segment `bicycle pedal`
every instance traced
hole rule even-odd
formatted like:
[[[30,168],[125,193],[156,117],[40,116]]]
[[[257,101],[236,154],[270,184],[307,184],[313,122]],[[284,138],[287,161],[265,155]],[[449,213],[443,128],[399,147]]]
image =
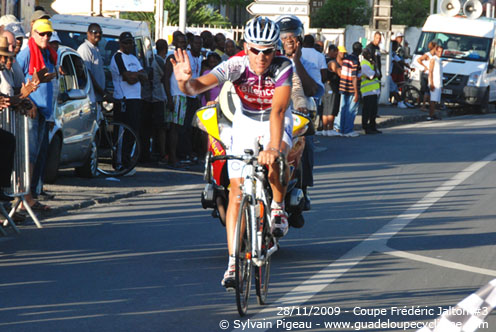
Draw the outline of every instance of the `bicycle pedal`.
[[[230,285],[229,287],[225,287],[226,292],[230,293],[235,291],[235,287],[233,286],[231,287]]]

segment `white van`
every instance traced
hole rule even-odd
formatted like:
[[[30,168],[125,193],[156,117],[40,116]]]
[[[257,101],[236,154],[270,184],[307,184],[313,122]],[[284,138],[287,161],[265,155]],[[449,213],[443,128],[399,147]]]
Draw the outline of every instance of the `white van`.
[[[83,43],[86,38],[88,27],[91,23],[96,23],[101,26],[103,34],[102,39],[98,45],[104,61],[106,76],[106,86],[111,90],[112,79],[110,73],[107,69],[114,54],[119,48],[118,38],[121,33],[125,31],[131,32],[135,39],[136,51],[136,55],[145,69],[150,68],[153,58],[153,42],[151,38],[149,28],[147,22],[111,18],[107,17],[91,16],[65,15],[58,14],[51,17],[53,27],[57,32],[63,46],[64,45],[76,49]]]
[[[494,67],[495,47],[496,21],[491,18],[482,17],[475,19],[471,19],[461,16],[451,16],[436,14],[428,17],[421,34],[412,62],[416,65],[418,57],[428,51],[428,42],[434,41],[443,46],[444,50],[442,58],[443,70],[443,85],[442,96],[443,100],[460,104],[477,106],[483,114],[488,111],[488,103],[496,101],[496,71]],[[419,74],[417,70],[415,79],[419,81]]]

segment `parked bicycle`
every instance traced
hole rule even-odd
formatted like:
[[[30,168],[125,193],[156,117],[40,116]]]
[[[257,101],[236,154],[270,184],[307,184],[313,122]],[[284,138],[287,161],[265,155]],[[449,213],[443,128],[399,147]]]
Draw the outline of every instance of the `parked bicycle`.
[[[270,216],[271,212],[270,208],[272,199],[270,185],[267,179],[268,169],[258,163],[258,158],[252,150],[245,150],[245,155],[226,155],[212,156],[210,152],[206,157],[205,177],[210,178],[211,164],[216,161],[239,160],[244,162],[242,192],[241,202],[235,230],[235,263],[236,267],[235,284],[236,301],[239,314],[243,317],[246,313],[251,289],[251,281],[253,270],[258,302],[261,305],[266,303],[270,273],[271,256],[278,250],[277,238],[273,236]],[[279,157],[280,180],[283,184],[286,165],[284,158]]]
[[[405,80],[397,83],[400,94],[405,104],[409,108],[417,108],[420,104],[422,100],[421,94],[419,89],[412,85],[411,70],[405,66],[405,74],[404,76]]]
[[[111,110],[113,106],[105,101],[102,106],[102,115],[99,122],[98,143],[98,170],[101,174],[109,176],[123,176],[130,172],[134,169],[138,162],[141,150],[140,142],[137,135],[131,127],[123,123],[111,120],[112,116]]]

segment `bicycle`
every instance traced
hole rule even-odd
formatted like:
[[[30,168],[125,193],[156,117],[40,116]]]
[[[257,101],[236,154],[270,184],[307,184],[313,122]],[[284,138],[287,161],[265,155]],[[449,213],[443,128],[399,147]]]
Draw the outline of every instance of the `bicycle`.
[[[99,128],[97,141],[98,143],[98,164],[97,169],[101,174],[109,176],[123,176],[130,172],[134,169],[138,162],[141,150],[140,142],[137,135],[131,127],[123,123],[110,120],[112,115],[111,112],[113,105],[107,102],[103,102],[102,107],[101,118],[99,122]]]
[[[409,108],[417,108],[420,104],[422,100],[420,90],[411,84],[412,81],[411,76],[411,69],[405,68],[405,80],[397,83],[401,96],[405,104]]]
[[[241,189],[242,193],[240,208],[236,223],[234,244],[236,273],[235,278],[235,287],[237,308],[240,315],[244,316],[247,312],[248,304],[251,288],[252,269],[256,270],[254,276],[258,302],[261,306],[266,303],[270,273],[271,256],[279,249],[277,238],[271,233],[271,220],[270,216],[271,196],[270,186],[267,180],[268,171],[266,167],[258,164],[258,157],[254,156],[253,150],[245,150],[245,155],[227,155],[213,156],[209,153],[206,158],[205,177],[210,178],[211,163],[221,160],[240,160],[246,164],[243,171],[244,179]],[[284,176],[286,164],[284,158],[278,157],[281,182],[285,185]]]

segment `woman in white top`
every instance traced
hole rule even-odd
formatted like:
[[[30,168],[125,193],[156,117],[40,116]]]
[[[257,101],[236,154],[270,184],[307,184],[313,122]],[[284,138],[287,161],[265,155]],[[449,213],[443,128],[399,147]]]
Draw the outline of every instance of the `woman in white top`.
[[[435,55],[431,58],[429,68],[429,76],[430,98],[430,107],[428,120],[437,119],[441,119],[435,115],[435,104],[440,102],[441,98],[441,94],[443,85],[443,73],[441,57],[443,52],[443,47],[438,45],[435,49]]]
[[[428,43],[429,51],[425,53],[417,59],[417,61],[421,70],[421,91],[424,95],[422,108],[420,109],[425,110],[425,105],[427,104],[430,93],[428,83],[428,77],[430,60],[434,55],[437,44],[433,41]]]

